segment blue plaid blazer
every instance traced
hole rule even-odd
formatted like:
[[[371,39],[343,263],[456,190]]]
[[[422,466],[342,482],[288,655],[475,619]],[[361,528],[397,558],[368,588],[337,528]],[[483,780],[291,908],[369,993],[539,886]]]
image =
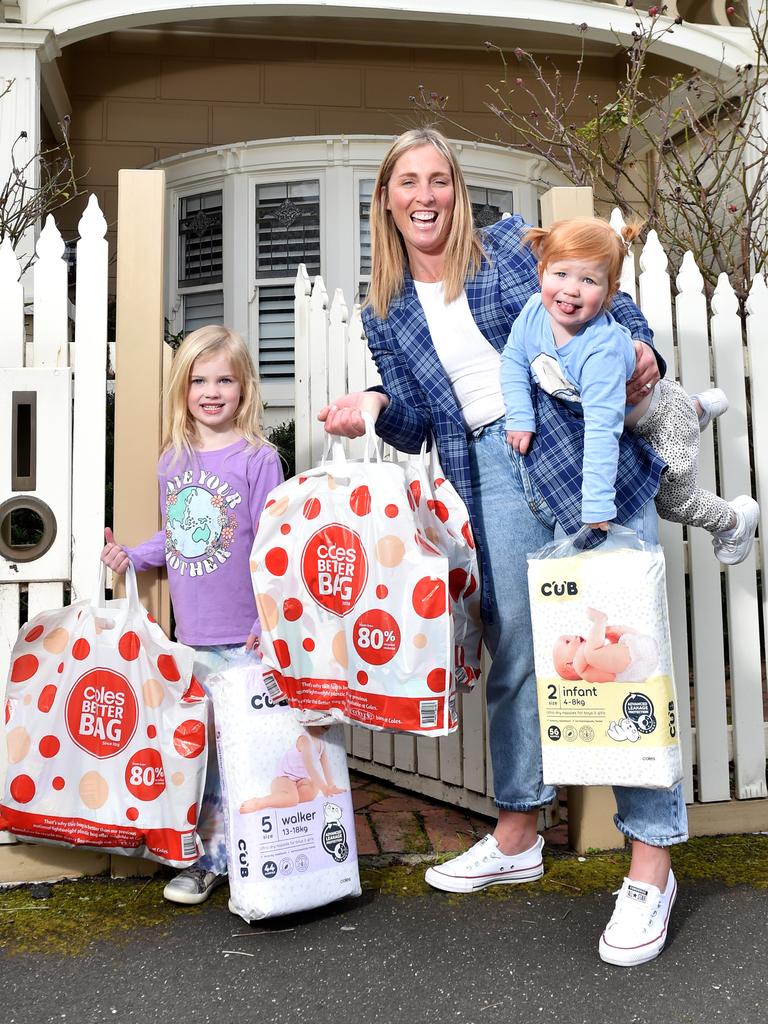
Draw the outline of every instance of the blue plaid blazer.
[[[386,319],[377,318],[369,306],[363,310],[363,320],[369,347],[390,403],[377,420],[377,433],[387,442],[406,452],[418,452],[425,437],[431,432],[435,437],[443,468],[467,506],[472,521],[475,515],[472,492],[466,428],[447,377],[438,357],[411,276],[406,270],[403,291],[392,302]],[[512,324],[531,295],[539,290],[536,262],[529,248],[521,245],[527,226],[517,214],[493,225],[483,234],[484,247],[490,258],[473,279],[468,279],[465,286],[469,307],[480,331],[499,353],[504,349]],[[558,401],[534,386],[532,390],[538,428],[526,463],[531,478],[567,534],[580,528],[583,445],[583,418],[566,403]],[[665,464],[644,440],[626,431],[621,440],[616,491],[617,521],[626,522],[655,496]],[[632,337],[652,344],[652,333],[640,311],[625,293],[617,294],[610,311],[630,331]]]

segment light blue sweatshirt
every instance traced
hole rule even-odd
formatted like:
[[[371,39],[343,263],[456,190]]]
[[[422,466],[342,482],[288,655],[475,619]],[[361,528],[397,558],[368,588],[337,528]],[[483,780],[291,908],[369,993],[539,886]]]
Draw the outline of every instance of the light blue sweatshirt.
[[[514,323],[502,356],[501,385],[506,408],[505,429],[536,432],[536,425],[531,396],[531,380],[542,389],[562,401],[580,404],[585,424],[582,491],[582,521],[586,523],[609,521],[616,517],[615,486],[620,436],[624,428],[624,417],[629,408],[626,404],[626,383],[635,371],[636,356],[630,333],[604,310],[563,345],[556,347],[548,313],[541,304],[540,294],[530,298]]]

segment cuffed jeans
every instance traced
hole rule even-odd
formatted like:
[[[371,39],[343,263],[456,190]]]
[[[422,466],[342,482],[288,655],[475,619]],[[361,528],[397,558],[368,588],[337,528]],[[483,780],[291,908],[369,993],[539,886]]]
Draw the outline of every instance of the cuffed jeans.
[[[543,784],[538,711],[527,581],[527,555],[552,540],[557,527],[553,515],[529,479],[524,461],[507,443],[502,419],[489,425],[468,440],[473,492],[477,515],[475,522],[485,562],[485,578],[492,591],[489,614],[484,615],[484,639],[493,659],[486,686],[490,746],[496,805],[505,810],[526,811],[547,805],[555,798],[554,788]],[[687,820],[681,785],[671,790],[613,787],[617,804],[616,827],[625,835],[653,846],[667,846],[687,840]],[[652,502],[628,525],[649,542],[657,542],[657,520]]]

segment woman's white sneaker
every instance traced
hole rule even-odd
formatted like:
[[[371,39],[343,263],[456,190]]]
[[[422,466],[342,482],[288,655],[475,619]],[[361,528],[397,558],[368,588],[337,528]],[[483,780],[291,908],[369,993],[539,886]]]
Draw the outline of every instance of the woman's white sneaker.
[[[495,884],[510,884],[534,881],[542,877],[544,872],[543,867],[542,850],[544,843],[543,837],[539,836],[532,848],[512,856],[506,856],[499,849],[497,841],[489,834],[462,854],[445,863],[429,868],[424,876],[427,883],[440,890],[455,893],[470,893]]]
[[[625,878],[618,894],[613,914],[600,940],[599,955],[604,962],[619,966],[633,966],[647,962],[657,957],[665,946],[670,915],[677,893],[677,885],[671,868],[664,893],[653,885]]]

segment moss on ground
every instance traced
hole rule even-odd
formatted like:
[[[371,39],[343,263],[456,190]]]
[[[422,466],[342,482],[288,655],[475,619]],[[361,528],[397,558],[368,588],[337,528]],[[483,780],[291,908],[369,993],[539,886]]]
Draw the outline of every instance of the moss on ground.
[[[7,953],[48,953],[64,955],[82,955],[92,943],[106,940],[119,943],[133,938],[136,929],[162,929],[165,933],[178,914],[201,914],[211,907],[226,906],[227,888],[219,889],[204,906],[184,908],[167,903],[161,896],[166,879],[115,880],[96,878],[51,885],[49,899],[33,899],[33,887],[25,886],[0,893],[0,948]],[[673,862],[676,875],[681,882],[708,880],[731,885],[742,884],[768,890],[768,835],[741,836],[695,839],[673,849]],[[594,853],[581,860],[572,854],[558,853],[545,856],[546,872],[543,880],[529,885],[492,887],[475,897],[482,899],[516,899],[540,891],[576,897],[617,889],[629,865],[628,852]],[[376,868],[362,867],[363,886],[366,890],[399,897],[415,897],[434,892],[424,881],[424,863]]]
[[[51,885],[49,898],[35,898],[30,894],[40,888],[25,886],[0,893],[0,948],[7,953],[51,953],[67,955],[79,955],[86,951],[91,943],[107,939],[114,942],[128,941],[136,928],[167,928],[178,913],[201,913],[202,907],[178,907],[162,899],[162,890],[168,879],[113,880],[106,878],[92,878]],[[222,888],[211,897],[209,905],[225,903],[227,890]]]
[[[691,839],[685,844],[675,847],[672,852],[674,870],[679,881],[710,880],[730,885],[744,884],[759,888],[768,888],[768,835],[739,836]],[[619,887],[629,865],[629,853],[625,851],[592,854],[581,859],[570,853],[545,855],[546,873],[541,881],[519,886],[493,886],[481,893],[482,898],[501,899],[537,892],[558,893],[575,897],[614,890]],[[424,865],[395,865],[387,868],[363,869],[364,887],[389,895],[412,896],[423,895],[433,890],[424,882]],[[453,855],[447,855],[438,859],[447,860]]]

